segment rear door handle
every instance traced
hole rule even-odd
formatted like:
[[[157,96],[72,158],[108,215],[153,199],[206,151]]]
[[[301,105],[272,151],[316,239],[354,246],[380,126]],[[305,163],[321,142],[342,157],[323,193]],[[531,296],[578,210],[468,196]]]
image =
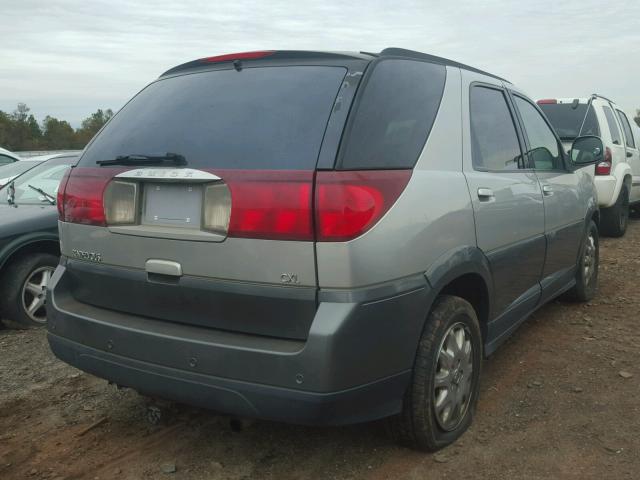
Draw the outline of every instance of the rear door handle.
[[[545,196],[552,196],[553,194],[553,188],[549,185],[543,185],[542,189]]]
[[[477,193],[479,199],[482,200],[488,200],[494,198],[494,193],[492,189],[488,188],[478,188]]]
[[[626,156],[627,158],[632,157],[632,152],[627,151],[626,154]]]

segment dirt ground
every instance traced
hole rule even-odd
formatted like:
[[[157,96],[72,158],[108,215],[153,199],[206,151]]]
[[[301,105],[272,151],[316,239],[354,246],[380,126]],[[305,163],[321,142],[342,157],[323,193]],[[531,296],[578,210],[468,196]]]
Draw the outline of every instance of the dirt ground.
[[[241,426],[211,412],[184,407],[173,407],[169,418],[154,427],[147,419],[146,401],[131,391],[123,391],[59,362],[50,354],[43,331],[0,330],[0,479],[286,479],[449,479],[640,479],[640,337],[638,326],[640,303],[640,221],[634,221],[624,239],[604,239],[601,244],[600,291],[593,303],[582,305],[557,301],[536,312],[498,352],[485,361],[479,406],[473,427],[454,445],[432,456],[396,447],[386,437],[379,423],[342,428],[310,428],[258,421]]]

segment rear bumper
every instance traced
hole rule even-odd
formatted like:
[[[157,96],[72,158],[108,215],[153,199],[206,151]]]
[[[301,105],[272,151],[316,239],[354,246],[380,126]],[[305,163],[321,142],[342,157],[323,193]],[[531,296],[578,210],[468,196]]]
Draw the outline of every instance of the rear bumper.
[[[276,387],[204,375],[143,362],[97,350],[49,333],[48,338],[53,352],[60,359],[80,369],[123,386],[129,386],[146,395],[162,398],[242,417],[254,417],[300,424],[317,425],[335,425],[361,422],[383,417],[399,411],[398,401],[409,380],[410,372],[405,372],[368,384],[341,391],[324,394]]]
[[[283,339],[229,332],[130,315],[84,304],[74,299],[68,287],[65,266],[61,265],[54,276],[48,292],[48,314],[49,342],[55,356],[82,370],[145,394],[211,409],[227,414],[314,425],[333,425],[363,422],[398,413],[409,381],[417,344],[431,299],[431,292],[425,279],[421,276],[370,289],[354,291],[321,291],[320,303],[306,340]]]

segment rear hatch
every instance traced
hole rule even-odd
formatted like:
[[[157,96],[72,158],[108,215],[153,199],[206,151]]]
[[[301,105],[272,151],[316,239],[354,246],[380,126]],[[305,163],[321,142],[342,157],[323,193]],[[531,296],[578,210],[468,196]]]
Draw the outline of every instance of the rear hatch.
[[[72,170],[59,197],[61,241],[72,295],[78,302],[156,319],[225,330],[294,339],[305,339],[315,314],[317,289],[315,258],[313,201],[316,166],[325,146],[328,159],[334,157],[358,75],[346,80],[351,68],[362,70],[367,62],[361,59],[339,63],[338,57],[297,62],[224,62],[173,71],[145,88],[112,119],[86,149],[77,167]]]
[[[596,115],[593,106],[585,99],[547,99],[538,101],[539,106],[543,111],[556,131],[562,142],[564,150],[568,153],[570,150],[574,139],[582,135],[591,135],[600,136],[600,131]]]

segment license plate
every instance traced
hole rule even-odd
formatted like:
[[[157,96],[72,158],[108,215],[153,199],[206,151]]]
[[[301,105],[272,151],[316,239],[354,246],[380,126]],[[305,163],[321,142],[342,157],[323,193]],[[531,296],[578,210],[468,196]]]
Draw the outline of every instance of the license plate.
[[[167,226],[182,228],[201,229],[203,193],[201,185],[161,183],[160,184],[146,183],[144,187],[144,209],[141,222],[148,225]]]

